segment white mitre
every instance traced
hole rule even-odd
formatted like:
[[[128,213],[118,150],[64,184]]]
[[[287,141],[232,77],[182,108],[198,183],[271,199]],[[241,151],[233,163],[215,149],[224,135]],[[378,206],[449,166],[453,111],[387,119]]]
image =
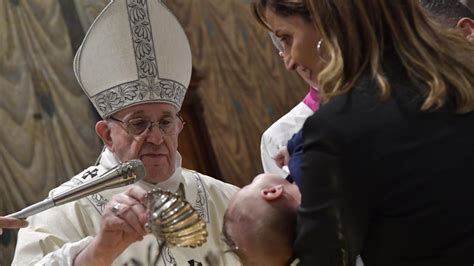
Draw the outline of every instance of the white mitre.
[[[118,111],[130,106],[152,102],[160,102],[173,104],[180,110],[191,77],[192,61],[190,46],[183,29],[177,20],[167,7],[157,0],[112,0],[99,15],[89,29],[74,59],[74,69],[78,82],[101,116],[105,118]]]

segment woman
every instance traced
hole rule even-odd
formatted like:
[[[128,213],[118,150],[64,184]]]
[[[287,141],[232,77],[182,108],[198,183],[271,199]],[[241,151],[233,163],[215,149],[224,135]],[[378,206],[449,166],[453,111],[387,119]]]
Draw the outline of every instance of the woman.
[[[303,0],[260,0],[255,6],[256,15],[262,23],[279,37],[284,47],[283,57],[287,68],[304,72],[319,90],[323,105],[303,126],[304,149],[301,167],[301,187],[302,201],[298,213],[298,224],[294,250],[303,265],[352,265],[360,253],[366,265],[472,265],[474,261],[474,195],[474,101],[474,47],[458,34],[441,27],[426,16],[416,0],[307,0],[307,6]]]

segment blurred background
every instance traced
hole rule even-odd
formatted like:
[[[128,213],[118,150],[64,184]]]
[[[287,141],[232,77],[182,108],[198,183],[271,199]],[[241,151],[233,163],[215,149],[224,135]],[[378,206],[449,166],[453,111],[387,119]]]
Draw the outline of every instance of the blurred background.
[[[45,198],[49,190],[64,182],[87,166],[94,164],[102,146],[94,130],[95,123],[99,118],[75,79],[72,66],[73,57],[91,23],[109,0],[0,0],[0,215],[6,215]],[[264,29],[253,20],[249,0],[169,0],[163,2],[171,9],[183,26],[190,41],[193,57],[193,78],[182,109],[182,114],[187,123],[179,139],[179,150],[183,156],[183,166],[240,186],[247,184],[253,177],[262,171],[260,156],[260,138],[265,129],[300,101],[307,93],[307,86],[293,73],[286,71],[283,64]],[[15,244],[17,230],[5,230],[0,239],[0,265],[10,265]]]

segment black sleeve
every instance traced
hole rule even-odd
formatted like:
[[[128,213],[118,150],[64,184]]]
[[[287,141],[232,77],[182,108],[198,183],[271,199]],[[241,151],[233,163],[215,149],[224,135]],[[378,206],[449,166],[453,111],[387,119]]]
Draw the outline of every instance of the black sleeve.
[[[353,185],[358,183],[351,174],[350,167],[345,160],[344,155],[348,145],[332,124],[316,114],[306,121],[303,130],[304,143],[301,167],[301,184],[300,189],[302,196],[302,201],[297,213],[297,233],[294,245],[295,254],[300,260],[301,265],[320,265],[324,266],[343,265],[355,265],[355,259],[360,252],[368,220],[368,207],[358,185]]]

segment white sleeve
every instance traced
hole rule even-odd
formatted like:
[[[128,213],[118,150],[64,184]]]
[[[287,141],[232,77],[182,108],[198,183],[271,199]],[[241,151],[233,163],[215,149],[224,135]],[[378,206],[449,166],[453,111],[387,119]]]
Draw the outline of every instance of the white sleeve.
[[[49,253],[40,260],[33,265],[62,266],[72,266],[74,261],[74,260],[81,251],[90,244],[94,237],[89,236],[77,242],[71,243],[67,243],[57,250],[53,252]]]
[[[273,158],[276,154],[280,146],[286,145],[282,141],[278,141],[273,138],[271,132],[267,130],[262,136],[261,143],[261,156],[263,169],[265,173],[269,173],[276,174],[282,177],[285,177],[289,174],[278,166]]]
[[[307,105],[302,102],[300,103],[274,123],[263,133],[261,141],[261,156],[263,169],[265,173],[270,173],[277,174],[283,177],[287,177],[288,173],[277,166],[273,158],[281,146],[286,146],[288,141],[292,135],[301,129],[307,117],[314,113]]]
[[[93,236],[100,223],[100,215],[91,204],[84,204],[87,199],[77,201],[58,206],[32,216],[28,218],[29,226],[21,229],[19,231],[14,257],[12,265],[71,265],[74,259],[91,240]]]

